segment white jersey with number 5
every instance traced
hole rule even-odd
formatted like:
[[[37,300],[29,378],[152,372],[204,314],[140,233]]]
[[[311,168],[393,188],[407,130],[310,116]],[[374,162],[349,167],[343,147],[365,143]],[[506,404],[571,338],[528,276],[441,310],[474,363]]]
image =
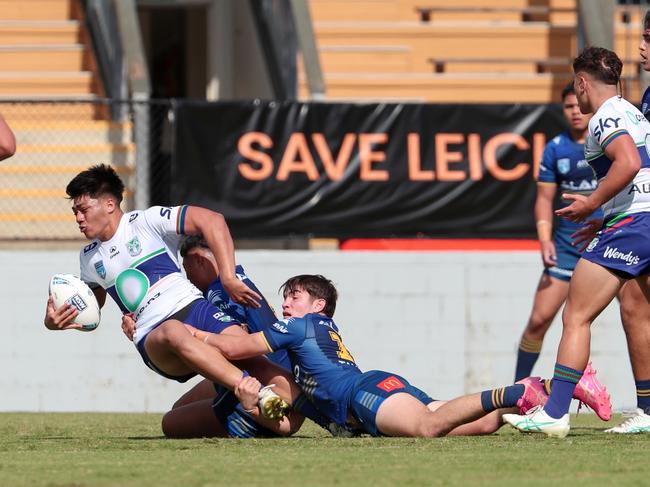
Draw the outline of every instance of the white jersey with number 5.
[[[99,286],[106,290],[124,313],[133,312],[136,322],[136,332],[134,338],[136,344],[151,329],[174,313],[202,296],[201,292],[185,278],[180,269],[177,257],[177,250],[184,227],[184,222],[187,206],[169,208],[156,206],[143,211],[134,211],[123,215],[115,235],[108,241],[94,240],[80,252],[80,276],[91,288]]]
[[[585,145],[585,155],[586,159],[593,169],[599,182],[606,177],[613,162],[603,153],[607,146],[619,136],[626,134],[632,137],[641,158],[641,168],[631,183],[610,200],[603,204],[602,209],[606,217],[627,213],[636,213],[650,211],[650,124],[643,114],[634,106],[626,100],[617,95],[605,101],[592,117],[589,123],[589,130]]]

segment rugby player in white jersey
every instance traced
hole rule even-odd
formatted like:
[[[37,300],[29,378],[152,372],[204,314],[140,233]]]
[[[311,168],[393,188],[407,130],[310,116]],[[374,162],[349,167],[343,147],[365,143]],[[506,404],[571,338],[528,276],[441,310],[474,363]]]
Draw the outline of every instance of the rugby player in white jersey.
[[[563,314],[563,332],[558,351],[550,396],[545,406],[529,411],[526,415],[506,414],[503,419],[521,431],[543,433],[549,436],[565,437],[570,429],[568,409],[576,385],[586,367],[590,351],[591,323],[613,299],[626,282],[635,279],[646,298],[650,295],[650,124],[639,110],[618,94],[622,66],[622,62],[614,52],[603,48],[591,47],[584,50],[574,61],[574,85],[581,113],[595,113],[589,123],[589,131],[585,146],[585,157],[596,173],[598,186],[590,196],[565,194],[564,198],[573,201],[569,206],[556,211],[558,215],[573,222],[582,222],[600,205],[604,214],[604,221],[598,229],[592,221],[576,233],[577,241],[590,241],[577,265],[570,283],[568,299]]]
[[[145,363],[153,370],[166,378],[184,382],[197,373],[234,391],[246,374],[229,362],[213,348],[194,339],[183,324],[188,324],[204,330],[219,333],[244,334],[240,326],[204,298],[201,292],[182,275],[177,259],[177,248],[182,235],[203,234],[218,263],[223,285],[234,301],[250,306],[258,306],[259,295],[239,280],[235,274],[234,246],[223,215],[204,208],[189,206],[165,207],[155,206],[143,211],[123,212],[120,207],[124,190],[123,182],[111,167],[101,164],[92,167],[73,178],[66,188],[79,229],[91,241],[80,253],[80,276],[93,290],[99,302],[103,306],[108,292],[124,313],[131,313],[136,322],[134,342]],[[273,419],[281,417],[286,406],[282,399],[289,403],[301,394],[290,374],[266,359],[240,363],[251,375],[268,384],[276,384],[277,395],[268,388],[260,388],[259,410],[252,413]],[[80,328],[74,321],[78,311],[68,304],[56,309],[49,297],[44,323],[48,329],[57,330]]]

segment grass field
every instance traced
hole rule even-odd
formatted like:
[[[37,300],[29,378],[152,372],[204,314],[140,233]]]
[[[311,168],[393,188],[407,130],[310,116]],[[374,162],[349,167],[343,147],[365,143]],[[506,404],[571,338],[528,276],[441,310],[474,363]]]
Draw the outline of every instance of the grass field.
[[[267,487],[335,485],[346,486],[479,485],[648,485],[650,474],[648,460],[648,436],[615,436],[602,433],[605,425],[593,415],[582,414],[573,420],[571,437],[562,440],[519,434],[505,426],[498,434],[484,437],[431,439],[397,439],[375,438],[335,439],[323,434],[311,424],[307,425],[293,438],[264,440],[201,439],[197,440],[166,440],[161,435],[158,414],[40,414],[4,413],[0,416],[0,487],[38,486],[58,487],[115,486],[158,486],[263,485]]]

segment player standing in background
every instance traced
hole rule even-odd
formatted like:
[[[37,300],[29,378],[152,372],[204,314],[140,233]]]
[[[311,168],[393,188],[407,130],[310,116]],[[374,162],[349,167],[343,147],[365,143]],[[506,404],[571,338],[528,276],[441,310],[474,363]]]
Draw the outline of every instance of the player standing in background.
[[[16,143],[14,134],[6,122],[3,116],[0,114],[0,161],[8,158],[14,155],[16,150]]]
[[[635,414],[619,425],[606,431],[612,433],[619,433],[624,434],[650,432],[650,305],[634,280],[630,281],[623,288],[620,294],[621,302],[621,314],[629,352],[636,389],[637,407]],[[639,46],[641,67],[645,71],[650,72],[650,62],[648,48],[650,44],[650,11],[647,11],[644,18],[642,38]],[[645,90],[642,100],[641,110],[646,119],[650,119],[650,87]]]
[[[136,323],[134,342],[146,365],[163,377],[184,382],[198,373],[233,390],[246,375],[213,349],[196,341],[185,328],[184,323],[191,323],[199,329],[208,329],[215,332],[244,333],[232,318],[222,319],[223,314],[204,298],[199,290],[182,275],[177,260],[177,247],[182,234],[203,234],[220,265],[222,284],[235,301],[257,307],[260,296],[235,276],[234,249],[227,225],[222,215],[200,207],[152,207],[146,210],[123,213],[120,207],[125,186],[113,169],[105,165],[98,165],[78,174],[66,187],[66,192],[73,201],[73,209],[80,231],[92,242],[80,251],[81,278],[94,290],[99,303],[103,306],[108,292],[124,313],[132,313]],[[290,402],[301,394],[288,372],[264,359],[244,364],[254,375],[278,384],[277,390]],[[73,322],[78,310],[68,304],[55,309],[50,296],[46,311],[45,326],[53,331],[80,327]],[[267,388],[261,388],[259,406],[253,413],[276,419],[283,414],[284,405],[278,396]]]
[[[575,93],[582,113],[595,113],[589,123],[589,131],[585,146],[585,157],[597,175],[598,187],[591,195],[565,194],[564,198],[573,201],[569,206],[556,211],[558,215],[574,222],[583,222],[600,206],[604,212],[604,222],[598,231],[597,221],[592,220],[575,234],[577,243],[590,241],[576,267],[570,283],[568,299],[563,314],[563,330],[556,361],[550,396],[545,406],[529,411],[527,415],[506,414],[503,419],[521,431],[544,433],[550,436],[565,437],[570,429],[568,409],[576,386],[588,364],[592,322],[613,299],[628,280],[636,279],[646,297],[650,295],[650,213],[650,124],[634,106],[617,94],[623,64],[615,53],[603,48],[591,47],[584,50],[573,62]]]

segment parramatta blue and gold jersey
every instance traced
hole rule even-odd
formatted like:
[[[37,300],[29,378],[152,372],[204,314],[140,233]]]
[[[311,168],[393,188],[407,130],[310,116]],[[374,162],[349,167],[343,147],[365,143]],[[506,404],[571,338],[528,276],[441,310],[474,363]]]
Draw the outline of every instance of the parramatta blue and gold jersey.
[[[262,332],[270,351],[287,350],[295,380],[317,409],[338,424],[346,424],[350,397],[355,381],[361,374],[352,356],[343,343],[337,327],[332,319],[320,314],[308,314],[301,318],[292,318],[280,320]]]
[[[573,140],[568,131],[559,134],[555,137],[545,146],[538,177],[538,183],[545,184],[556,184],[560,193],[582,194],[587,195],[592,193],[597,188],[597,181],[593,170],[586,161],[584,151],[584,145]],[[582,225],[576,224],[562,217],[559,221],[559,228],[571,234]],[[603,216],[599,210],[594,216]]]

